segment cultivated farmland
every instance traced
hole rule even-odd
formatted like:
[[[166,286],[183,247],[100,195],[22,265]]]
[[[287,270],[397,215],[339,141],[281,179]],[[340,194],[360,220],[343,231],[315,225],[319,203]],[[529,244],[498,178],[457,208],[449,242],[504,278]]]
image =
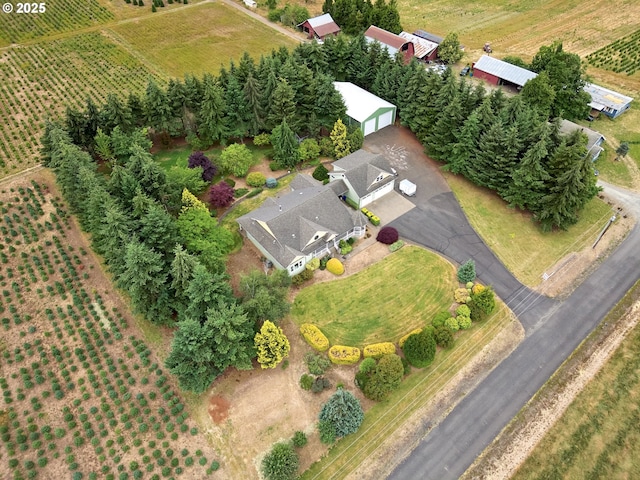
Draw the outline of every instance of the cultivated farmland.
[[[2,265],[0,280],[0,319],[3,335],[0,345],[0,387],[3,397],[0,409],[0,458],[3,465],[3,478],[142,479],[177,478],[200,479],[219,468],[215,453],[185,410],[183,401],[156,357],[143,341],[119,296],[114,292],[87,244],[56,194],[51,177],[42,175],[31,182],[24,180],[0,187],[0,261]]]
[[[632,76],[636,71],[640,69],[640,29],[631,35],[618,40],[598,50],[587,56],[590,65],[600,68],[611,70],[617,73],[625,73]]]
[[[55,118],[64,113],[66,105],[77,107],[84,104],[88,96],[99,102],[104,100],[109,93],[117,93],[124,98],[131,91],[137,93],[143,92],[149,79],[154,78],[161,84],[166,76],[131,53],[123,46],[97,31],[31,46],[11,48],[0,54],[0,175],[24,169],[36,163],[42,124],[46,117]]]
[[[101,24],[114,19],[114,14],[97,0],[48,0],[45,4],[46,11],[42,13],[18,13],[15,1],[8,2],[14,4],[14,12],[10,14],[0,14],[0,47],[14,43],[19,43],[53,34],[70,31]]]

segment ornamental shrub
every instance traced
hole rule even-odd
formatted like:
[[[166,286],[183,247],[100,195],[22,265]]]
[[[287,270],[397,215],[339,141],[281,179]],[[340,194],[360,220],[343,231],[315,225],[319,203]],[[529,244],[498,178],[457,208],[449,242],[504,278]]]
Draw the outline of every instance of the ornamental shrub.
[[[463,304],[463,305],[458,306],[456,309],[456,315],[459,316],[463,316],[470,317],[470,310],[468,306]]]
[[[377,363],[374,358],[368,357],[370,358],[366,358],[360,363],[359,368],[359,372],[361,373],[368,374],[372,373],[375,369]]]
[[[306,263],[305,268],[309,270],[313,271],[319,268],[320,264],[320,259],[314,257],[313,259]]]
[[[382,356],[375,369],[365,384],[363,390],[364,395],[368,398],[375,401],[379,401],[383,399],[391,392],[398,388],[404,375],[404,369],[401,358],[396,353]]]
[[[342,275],[344,272],[344,267],[342,263],[336,258],[332,258],[327,262],[326,267],[327,270],[335,275]]]
[[[394,227],[386,226],[381,228],[376,238],[376,240],[380,242],[385,244],[390,245],[398,241],[399,237],[398,231]]]
[[[270,452],[263,458],[261,465],[261,470],[262,474],[266,480],[292,480],[297,478],[297,472],[299,464],[298,456],[290,443],[281,442],[274,445]]]
[[[475,262],[471,259],[470,259],[460,266],[457,273],[458,280],[462,283],[466,284],[468,282],[472,282],[476,279]]]
[[[419,368],[423,368],[429,365],[435,357],[436,349],[436,342],[433,333],[429,330],[424,329],[421,333],[412,335],[404,343],[403,351],[406,359],[413,366]]]
[[[331,362],[335,364],[344,365],[351,365],[357,363],[360,359],[360,349],[356,347],[345,346],[337,345],[333,345],[329,350],[328,355]]]
[[[470,317],[461,315],[457,315],[456,319],[461,330],[465,330],[470,328],[472,324]]]
[[[472,296],[481,293],[484,289],[485,291],[485,286],[481,284],[477,283],[472,287]]]
[[[329,178],[327,168],[323,166],[325,165],[319,164],[314,170],[312,174],[312,177],[317,180],[322,182],[323,181]]]
[[[306,323],[301,325],[300,332],[303,336],[305,340],[310,346],[316,350],[321,352],[326,351],[329,347],[329,341],[326,336],[322,333],[318,327],[312,324]]]
[[[356,432],[359,428],[364,418],[364,413],[359,401],[353,394],[340,387],[329,399],[323,406],[319,415],[319,420],[329,422],[333,425],[337,439]]]
[[[454,342],[453,332],[443,324],[443,325],[436,327],[434,337],[436,341],[437,345],[443,348],[448,349],[452,347]]]
[[[301,377],[299,382],[302,389],[308,391],[310,390],[313,384],[314,379],[311,375],[305,374],[304,373]]]
[[[336,434],[334,425],[329,421],[320,421],[318,424],[318,429],[321,442],[325,444],[331,444],[335,442],[336,438]]]
[[[253,140],[253,144],[260,147],[262,146],[266,146],[270,145],[270,135],[266,133],[261,133],[263,134],[256,135]]]
[[[331,387],[331,383],[328,379],[321,376],[315,378],[312,385],[311,390],[314,393],[319,393],[323,391],[325,389],[327,389]]]
[[[318,159],[320,152],[320,148],[317,141],[312,138],[307,138],[301,142],[300,146],[298,150],[299,157],[301,161],[309,161]]]
[[[312,279],[314,275],[314,271],[307,269],[303,269],[300,273],[293,276],[291,280],[292,285],[297,286],[303,285],[306,282]]]
[[[214,178],[217,173],[217,168],[211,161],[203,152],[199,151],[193,151],[190,155],[188,159],[188,168],[202,167],[202,180],[208,183]]]
[[[479,321],[484,319],[494,311],[496,305],[495,296],[492,287],[487,287],[476,294],[472,294],[470,302],[471,319],[475,321]]]
[[[431,323],[433,327],[438,328],[436,327],[443,326],[444,324],[446,319],[450,318],[451,314],[447,311],[441,311],[436,314]]]
[[[254,187],[260,187],[265,185],[266,179],[266,178],[262,173],[258,172],[253,172],[248,174],[246,178],[246,182],[249,186]]]
[[[234,192],[232,187],[225,182],[220,182],[211,187],[209,192],[209,196],[210,204],[215,208],[222,208],[226,207],[231,204],[234,200]]]
[[[363,356],[366,358],[372,357],[371,358],[379,359],[385,355],[395,354],[396,350],[395,345],[391,342],[383,342],[381,343],[373,344],[365,346],[363,350]]]
[[[422,328],[417,328],[408,333],[399,339],[398,344],[401,349],[402,349],[406,341],[411,335],[418,334],[422,332]],[[448,312],[446,316],[449,316]]]
[[[459,326],[457,319],[455,317],[451,317],[446,320],[445,321],[444,325],[453,332],[454,332],[458,331],[460,327]]]
[[[465,288],[459,288],[454,291],[454,300],[458,303],[467,303],[471,298],[467,289]]]
[[[299,448],[304,447],[307,443],[307,439],[306,434],[302,431],[296,431],[292,439],[292,443],[294,447]]]
[[[352,251],[353,249],[352,245],[343,240],[340,240],[339,245],[341,255],[346,255]]]
[[[404,246],[404,242],[401,240],[399,240],[389,245],[389,250],[392,252],[394,252],[400,249]]]
[[[329,360],[326,356],[316,354],[309,352],[304,356],[304,360],[310,373],[314,375],[320,375],[324,374],[327,369],[331,366],[331,362]]]

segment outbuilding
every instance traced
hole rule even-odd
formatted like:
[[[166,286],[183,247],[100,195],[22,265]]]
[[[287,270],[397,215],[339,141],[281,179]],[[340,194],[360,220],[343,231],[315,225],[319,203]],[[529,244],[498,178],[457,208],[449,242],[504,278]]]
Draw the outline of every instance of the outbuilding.
[[[484,80],[491,84],[498,85],[510,85],[519,88],[523,87],[527,81],[537,77],[537,74],[528,70],[523,68],[486,55],[483,55],[473,66],[473,76]]]
[[[364,137],[394,123],[396,115],[396,106],[379,97],[378,97],[354,84],[347,82],[334,82],[334,87],[341,95],[346,107],[346,113],[349,118],[349,125],[359,125],[364,135]]]
[[[327,36],[336,35],[342,30],[335,22],[330,14],[326,12],[326,14],[308,19],[298,25],[298,26],[307,36],[310,39],[314,38],[322,43]]]
[[[616,118],[629,108],[633,98],[624,95],[614,91],[591,83],[586,83],[583,90],[590,94],[592,101],[588,104],[592,108],[592,112],[600,112],[612,118]]]
[[[420,37],[416,35],[403,31],[398,35],[408,41],[412,42],[414,46],[414,56],[421,61],[428,63],[433,62],[437,57],[437,51],[439,44]]]
[[[415,49],[413,42],[391,32],[385,30],[373,25],[371,25],[364,34],[365,39],[368,43],[377,42],[386,50],[390,57],[394,58],[398,52],[402,53],[405,63],[409,63],[414,55]]]

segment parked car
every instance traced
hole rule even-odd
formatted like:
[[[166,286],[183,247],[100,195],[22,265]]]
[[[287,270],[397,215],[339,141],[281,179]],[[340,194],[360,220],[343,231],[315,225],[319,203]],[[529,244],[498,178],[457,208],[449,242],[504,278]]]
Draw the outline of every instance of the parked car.
[[[464,76],[468,75],[468,74],[470,70],[470,66],[468,65],[467,64],[460,72],[460,76]]]

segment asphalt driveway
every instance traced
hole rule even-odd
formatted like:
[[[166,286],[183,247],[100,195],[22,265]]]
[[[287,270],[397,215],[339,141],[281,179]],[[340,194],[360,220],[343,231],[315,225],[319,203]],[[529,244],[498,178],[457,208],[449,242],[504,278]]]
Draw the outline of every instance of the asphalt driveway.
[[[364,148],[381,153],[395,152],[395,160],[404,162],[406,168],[399,170],[400,178],[409,178],[418,185],[417,196],[411,199],[417,206],[392,222],[402,236],[437,252],[458,263],[474,258],[481,282],[493,285],[497,293],[514,311],[525,328],[526,338],[510,356],[502,362],[460,402],[438,426],[427,432],[407,458],[395,468],[389,478],[407,480],[421,479],[456,480],[471,464],[571,353],[640,277],[640,229],[636,226],[619,248],[602,263],[568,298],[561,302],[541,296],[519,283],[506,269],[473,230],[439,172],[438,166],[424,156],[421,146],[409,132],[389,127],[367,137]],[[618,195],[640,208],[638,195],[616,189]]]

